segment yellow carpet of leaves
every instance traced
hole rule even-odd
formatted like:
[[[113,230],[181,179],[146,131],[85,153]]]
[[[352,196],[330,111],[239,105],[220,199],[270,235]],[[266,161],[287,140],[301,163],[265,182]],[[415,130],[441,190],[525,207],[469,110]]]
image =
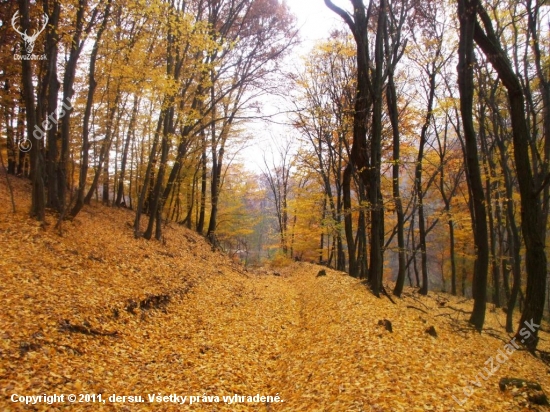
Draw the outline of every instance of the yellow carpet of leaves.
[[[12,178],[16,193],[17,213],[12,214],[4,174],[0,183],[0,302],[0,410],[150,411],[515,411],[545,409],[529,405],[519,391],[499,392],[498,381],[503,376],[537,381],[550,392],[547,366],[522,350],[512,354],[488,380],[481,379],[468,399],[463,392],[506,343],[486,333],[479,335],[467,329],[466,315],[455,309],[469,310],[472,304],[437,293],[421,298],[410,289],[396,304],[374,297],[361,282],[337,271],[327,270],[327,276],[316,277],[319,267],[301,262],[275,272],[271,271],[247,271],[210,247],[199,235],[172,223],[165,228],[164,242],[133,239],[131,226],[134,213],[98,205],[85,208],[73,222],[65,222],[60,233],[51,214],[44,226],[28,218],[29,190],[26,181]],[[121,396],[142,396],[145,402],[36,404],[28,406],[10,401],[12,395],[64,394],[101,394],[104,401],[114,394]],[[201,397],[195,404],[149,403],[147,396],[157,394]],[[223,403],[222,396],[281,396],[281,403],[253,402]],[[487,312],[487,326],[506,341],[501,310]],[[139,303],[153,296],[169,296],[169,302],[156,308],[139,308]],[[393,322],[393,334],[377,324],[384,318]],[[424,329],[434,325],[439,337],[430,337]],[[202,396],[219,396],[220,402],[203,402]],[[543,346],[548,344],[548,334],[542,332]],[[443,307],[437,302],[449,298]]]

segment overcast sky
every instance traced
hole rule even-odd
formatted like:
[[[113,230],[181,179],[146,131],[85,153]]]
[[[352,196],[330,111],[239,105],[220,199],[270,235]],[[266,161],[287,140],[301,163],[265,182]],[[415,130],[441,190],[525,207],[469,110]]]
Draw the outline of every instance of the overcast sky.
[[[313,47],[316,43],[327,38],[333,29],[345,27],[342,19],[326,7],[324,0],[286,0],[286,4],[297,18],[297,28],[299,28],[301,42],[300,46],[295,48],[292,57],[288,60],[288,64],[294,65],[298,68],[302,65],[301,60]],[[277,145],[273,140],[281,141],[282,140],[291,139],[296,132],[291,127],[269,122],[255,122],[248,125],[248,129],[252,136],[248,147],[240,151],[239,157],[245,164],[248,169],[260,174],[265,167],[263,159],[264,155],[268,160],[268,164],[272,164],[273,160],[271,156]],[[292,106],[273,98],[263,97],[263,115],[272,114],[284,110],[288,110]],[[339,6],[345,8],[349,5],[349,0],[332,0]],[[287,115],[280,115],[272,120],[283,123],[288,121]]]
[[[298,17],[298,26],[300,29],[301,37],[304,41],[303,47],[310,48],[314,44],[316,40],[326,39],[332,28],[341,27],[343,23],[341,18],[327,8],[323,0],[285,0],[291,11]],[[334,3],[344,8],[349,2],[345,0],[333,0]]]

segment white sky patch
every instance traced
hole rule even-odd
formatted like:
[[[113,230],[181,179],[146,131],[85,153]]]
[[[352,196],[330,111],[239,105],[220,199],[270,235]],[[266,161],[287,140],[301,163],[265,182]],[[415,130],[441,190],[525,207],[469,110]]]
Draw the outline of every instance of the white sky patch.
[[[296,15],[298,22],[297,26],[300,28],[301,37],[304,41],[302,49],[310,50],[316,41],[327,38],[331,30],[338,27],[342,27],[342,19],[326,7],[324,0],[287,0],[287,3],[292,12]],[[350,3],[345,0],[332,0],[335,4],[345,9]]]
[[[288,6],[297,19],[296,26],[299,30],[299,35],[301,42],[293,51],[292,55],[287,58],[288,69],[299,70],[303,65],[303,59],[318,42],[328,38],[333,29],[346,29],[345,24],[339,16],[326,7],[324,0],[285,0]],[[272,118],[273,122],[252,122],[246,127],[253,140],[239,154],[247,169],[260,174],[265,167],[263,159],[264,155],[269,159],[274,150],[273,143],[274,139],[286,139],[292,134],[297,132],[292,127],[283,125],[290,120],[287,114],[282,114]],[[286,102],[281,98],[266,96],[262,101],[262,114],[267,115],[293,109],[292,102]],[[345,9],[349,9],[350,4],[349,0],[333,0],[334,4]],[[272,164],[270,159],[267,164]]]

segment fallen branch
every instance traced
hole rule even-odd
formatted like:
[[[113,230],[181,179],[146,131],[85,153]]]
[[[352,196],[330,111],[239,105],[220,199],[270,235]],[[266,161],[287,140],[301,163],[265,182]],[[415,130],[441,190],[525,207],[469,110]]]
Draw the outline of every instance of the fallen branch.
[[[507,340],[501,336],[498,332],[490,330],[491,329],[483,329],[482,332],[484,332],[488,335],[495,338],[500,340],[504,342],[505,343],[509,343],[509,339]]]
[[[429,310],[430,308],[419,299],[417,298],[413,295],[411,295],[411,298],[422,305],[427,309]]]
[[[453,307],[454,306],[447,305],[449,306],[445,306],[448,308],[461,313],[468,315],[472,313],[471,311],[466,311],[462,309]]]
[[[501,391],[507,390],[507,386],[513,386],[517,388],[525,387],[531,389],[539,391],[543,389],[539,383],[516,378],[501,378],[499,382],[499,387]]]
[[[423,309],[410,305],[408,305],[405,307],[417,310],[422,312],[426,314],[430,314],[428,312]]]
[[[381,289],[384,295],[394,304],[396,304],[396,303],[387,292],[385,288],[384,287],[383,285],[381,288]]]
[[[542,389],[541,385],[537,382],[524,380],[525,379],[511,378],[505,378],[500,379],[499,383],[499,387],[501,391],[506,391],[508,386],[513,386],[521,390],[524,396],[526,395],[528,401],[536,405],[543,405],[548,406],[550,404],[546,395]]]
[[[118,335],[118,331],[108,332],[102,331],[92,328],[88,325],[75,325],[71,324],[69,320],[63,320],[60,324],[60,330],[69,332],[74,333],[80,333],[88,335],[105,336],[114,336]]]

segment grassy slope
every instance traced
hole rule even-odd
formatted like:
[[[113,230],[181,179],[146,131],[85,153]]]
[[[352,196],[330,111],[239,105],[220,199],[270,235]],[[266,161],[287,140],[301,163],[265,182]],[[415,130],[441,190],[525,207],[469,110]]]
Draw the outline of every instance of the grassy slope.
[[[485,366],[486,359],[496,356],[505,343],[485,333],[480,336],[466,329],[465,315],[447,307],[467,310],[472,305],[440,294],[423,299],[408,289],[406,297],[395,304],[372,296],[361,283],[341,273],[328,270],[328,276],[316,278],[317,266],[300,263],[281,271],[281,276],[247,273],[224,256],[214,252],[200,236],[174,224],[165,229],[166,243],[132,238],[132,212],[99,206],[85,208],[76,220],[64,223],[62,236],[54,228],[54,216],[48,216],[45,227],[28,218],[29,190],[27,181],[11,178],[16,190],[17,214],[11,214],[4,174],[0,173],[0,202],[4,206],[0,218],[0,299],[4,304],[0,316],[0,410],[139,410],[348,411],[466,411],[529,410],[520,393],[500,393],[497,380],[505,376],[536,380],[550,391],[550,384],[545,365],[524,352],[515,352],[487,382],[483,379],[462,408],[451,398],[464,399],[463,389]],[[176,405],[171,403],[48,405],[42,404],[27,408],[8,400],[13,393],[24,395],[86,393],[127,395],[168,394],[191,395],[280,395],[286,402],[277,404],[253,403]],[[127,309],[152,296],[169,296],[170,302],[155,309]],[[487,325],[504,340],[502,312],[487,312]],[[393,334],[377,324],[382,318],[393,322]],[[440,335],[436,340],[423,331],[432,324]],[[437,305],[440,298],[451,300],[444,307]]]

